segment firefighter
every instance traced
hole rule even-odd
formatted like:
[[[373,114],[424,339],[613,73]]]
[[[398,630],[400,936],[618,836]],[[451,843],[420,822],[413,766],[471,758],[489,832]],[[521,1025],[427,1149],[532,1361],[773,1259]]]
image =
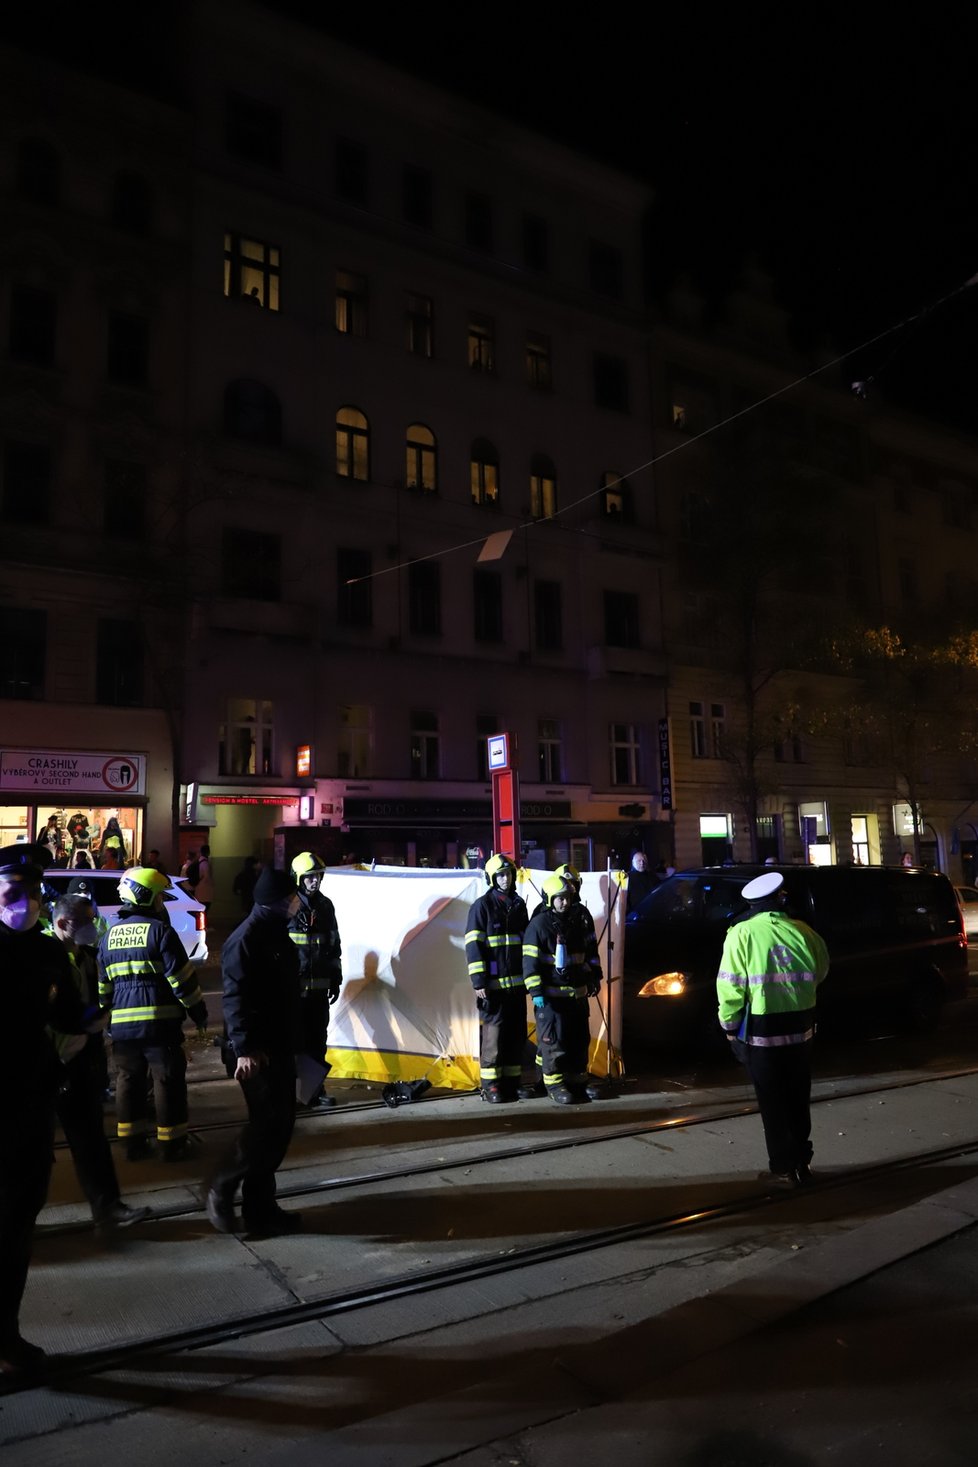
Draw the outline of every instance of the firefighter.
[[[118,885],[121,907],[116,924],[102,937],[98,948],[99,1000],[102,1008],[111,1010],[109,1031],[113,1051],[118,1136],[125,1141],[128,1159],[138,1161],[151,1153],[147,1111],[147,1076],[153,1075],[157,1136],[163,1161],[181,1161],[189,1152],[186,1070],[182,1027],[188,1011],[201,1033],[207,1025],[207,1011],[197,978],[179,937],[161,915],[169,879],[151,867],[136,867],[126,871]]]
[[[596,933],[592,914],[581,899],[582,878],[580,872],[569,863],[565,863],[555,869],[554,876],[562,879],[565,883],[570,904],[574,909],[576,918],[583,926],[585,937],[585,957],[588,968],[597,974],[597,984],[601,983],[601,972]],[[534,1082],[520,1088],[519,1095],[522,1100],[547,1095],[547,1088],[543,1077],[541,1052],[538,1044],[536,1059],[536,1078]],[[603,1099],[606,1093],[597,1077],[587,1074],[586,1079],[587,1096],[591,1099]],[[547,909],[546,897],[534,909],[534,917]]]
[[[576,900],[572,881],[555,873],[543,882],[544,905],[530,921],[523,941],[523,968],[526,991],[533,1001],[539,1059],[545,1091],[558,1105],[586,1103],[592,1098],[587,1071],[589,1040],[589,998],[599,991],[601,972],[596,953],[589,958],[588,925],[582,914],[586,909]]]
[[[307,851],[296,856],[291,865],[299,897],[299,906],[289,920],[289,934],[299,953],[301,981],[301,1050],[321,1064],[325,1064],[330,1007],[338,1001],[342,980],[341,945],[333,902],[319,889],[326,864],[316,855]],[[304,1107],[309,1111],[335,1106],[336,1098],[325,1095],[322,1084]]]
[[[480,1025],[480,1074],[482,1099],[494,1104],[517,1101],[522,1054],[527,1035],[522,943],[529,919],[524,899],[515,892],[517,868],[509,858],[497,853],[486,862],[485,875],[489,888],[469,909],[465,942],[469,976],[475,992]]]

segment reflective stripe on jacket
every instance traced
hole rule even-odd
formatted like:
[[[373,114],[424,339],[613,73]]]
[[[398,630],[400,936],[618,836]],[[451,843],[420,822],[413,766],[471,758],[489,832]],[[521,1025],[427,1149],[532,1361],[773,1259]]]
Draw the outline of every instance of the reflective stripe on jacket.
[[[503,894],[493,887],[473,903],[468,914],[465,943],[468,972],[473,987],[493,990],[523,987],[523,968],[522,945],[529,919],[524,899],[515,893]]]
[[[302,995],[317,991],[337,991],[342,981],[341,943],[333,903],[323,892],[314,892],[311,896],[300,892],[300,906],[289,920],[289,936],[299,955],[301,989]]]
[[[748,1044],[760,1047],[774,1047],[805,1042],[814,1035],[817,988],[828,972],[829,958],[825,942],[813,929],[779,911],[764,911],[731,927],[726,936],[717,979],[717,990],[720,1024],[726,1033],[742,1037]]]
[[[172,928],[155,914],[135,909],[124,909],[118,921],[101,939],[98,949],[99,999],[101,1006],[112,1010],[109,1033],[113,1039],[169,1044],[177,1040],[188,1010],[200,1009],[200,1023],[206,1019],[206,1010],[194,967],[187,958],[181,941]]]

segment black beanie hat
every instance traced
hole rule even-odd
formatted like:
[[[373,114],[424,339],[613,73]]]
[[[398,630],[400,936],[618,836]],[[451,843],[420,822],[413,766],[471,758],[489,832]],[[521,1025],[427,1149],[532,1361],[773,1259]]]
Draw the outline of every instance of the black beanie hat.
[[[255,903],[261,905],[270,905],[295,893],[296,887],[292,874],[266,866],[261,873],[255,885],[253,896]]]

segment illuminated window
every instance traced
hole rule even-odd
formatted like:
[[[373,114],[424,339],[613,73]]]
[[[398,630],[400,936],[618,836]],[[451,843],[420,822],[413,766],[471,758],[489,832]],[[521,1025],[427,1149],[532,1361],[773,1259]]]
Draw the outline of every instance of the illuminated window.
[[[635,724],[616,724],[610,725],[610,756],[611,782],[613,786],[634,785],[641,783],[641,759],[639,731]]]
[[[551,460],[541,455],[536,455],[531,462],[530,481],[530,513],[533,519],[551,518],[557,513],[557,493],[555,468]]]
[[[525,360],[528,383],[539,390],[550,390],[552,386],[552,366],[550,337],[537,333],[527,333],[525,348]]]
[[[468,363],[471,370],[491,374],[495,372],[494,349],[494,323],[492,317],[472,313],[468,319]]]
[[[368,481],[370,476],[370,440],[368,420],[364,414],[350,406],[339,409],[336,418],[336,471],[338,475],[358,481]]]
[[[405,316],[406,336],[406,346],[409,353],[430,359],[433,354],[433,301],[428,297],[408,293]]]
[[[615,472],[606,472],[601,477],[601,490],[600,501],[601,513],[605,518],[623,523],[631,523],[633,519],[633,503],[629,481]]]
[[[561,784],[563,777],[562,739],[560,722],[550,719],[539,719],[538,724],[538,775],[541,783],[550,784]]]
[[[265,699],[233,698],[228,701],[226,717],[219,730],[219,774],[239,776],[252,775],[271,775],[276,772],[273,767],[273,704]]]
[[[484,439],[476,439],[472,445],[470,463],[470,482],[472,499],[475,504],[495,508],[499,507],[499,465],[497,451],[491,443]]]
[[[406,449],[406,487],[428,493],[435,493],[437,489],[437,448],[434,434],[424,424],[411,424],[407,430]]]
[[[368,777],[372,771],[372,707],[365,705],[341,705],[339,709],[339,726],[337,746],[337,773],[340,778],[354,779]]]
[[[280,251],[278,247],[231,232],[226,232],[224,238],[224,296],[235,299],[245,299],[276,313],[280,307],[279,291],[280,283]]]
[[[340,269],[336,273],[335,325],[338,332],[364,338],[367,334],[367,311],[368,301],[366,276]]]
[[[440,740],[438,715],[434,711],[416,710],[411,713],[410,751],[411,769],[411,777],[419,779],[437,779],[439,771]]]
[[[282,407],[276,395],[262,383],[251,379],[239,379],[228,384],[224,397],[224,428],[228,436],[252,443],[278,447],[282,441]]]

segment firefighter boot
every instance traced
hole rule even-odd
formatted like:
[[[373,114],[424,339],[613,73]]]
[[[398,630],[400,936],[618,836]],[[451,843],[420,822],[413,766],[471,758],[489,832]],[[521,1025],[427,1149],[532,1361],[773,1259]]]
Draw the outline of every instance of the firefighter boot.
[[[519,1085],[517,1095],[520,1100],[528,1100],[545,1096],[547,1092],[546,1086],[541,1078],[532,1082]]]
[[[552,1100],[559,1105],[569,1105],[589,1103],[590,1097],[582,1090],[576,1091],[566,1084],[559,1084],[549,1088],[548,1092]]]

